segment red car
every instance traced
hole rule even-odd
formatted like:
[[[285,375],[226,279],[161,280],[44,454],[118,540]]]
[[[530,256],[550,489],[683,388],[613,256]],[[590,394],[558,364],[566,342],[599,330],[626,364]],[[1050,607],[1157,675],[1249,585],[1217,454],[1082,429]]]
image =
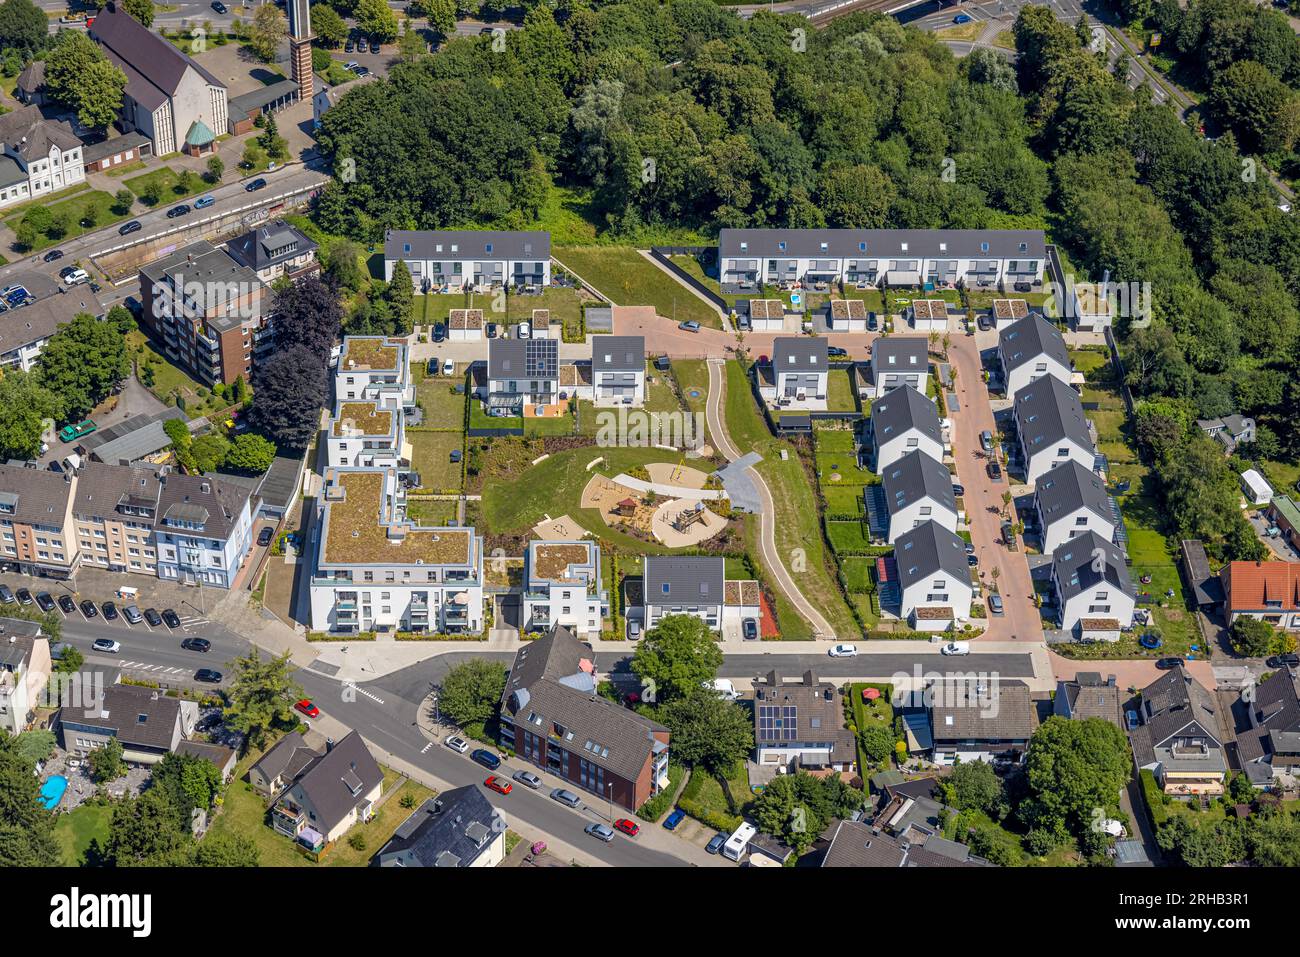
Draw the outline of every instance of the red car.
[[[503,795],[509,794],[513,788],[511,783],[494,775],[488,777],[484,783],[486,787]]]
[[[312,701],[308,699],[304,699],[297,702],[294,707],[297,710],[308,717],[313,718],[319,717],[320,711],[318,707],[314,705]]]
[[[628,819],[619,819],[614,822],[614,828],[630,836],[635,836],[639,833],[640,827],[638,824]]]

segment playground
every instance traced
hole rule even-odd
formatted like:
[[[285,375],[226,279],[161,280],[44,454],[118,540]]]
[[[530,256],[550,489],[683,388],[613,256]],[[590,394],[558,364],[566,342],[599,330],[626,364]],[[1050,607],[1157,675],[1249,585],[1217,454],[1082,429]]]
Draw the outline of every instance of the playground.
[[[621,475],[611,478],[599,474],[592,476],[582,493],[581,508],[596,509],[609,527],[625,526],[652,537],[670,548],[695,546],[720,533],[726,526],[726,520],[707,508],[703,500],[722,497],[719,491],[705,489],[707,474],[691,467],[673,463],[647,463],[645,469],[650,478],[649,482]],[[690,491],[699,491],[698,497],[689,495]],[[670,492],[673,497],[663,500]]]

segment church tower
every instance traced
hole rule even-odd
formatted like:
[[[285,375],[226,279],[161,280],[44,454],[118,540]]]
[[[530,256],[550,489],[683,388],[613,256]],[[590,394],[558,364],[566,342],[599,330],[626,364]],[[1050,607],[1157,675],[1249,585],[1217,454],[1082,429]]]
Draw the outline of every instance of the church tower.
[[[287,7],[289,24],[288,29],[290,42],[291,78],[298,83],[300,101],[311,101],[314,91],[314,76],[312,66],[311,45],[312,35],[308,0],[288,0]]]

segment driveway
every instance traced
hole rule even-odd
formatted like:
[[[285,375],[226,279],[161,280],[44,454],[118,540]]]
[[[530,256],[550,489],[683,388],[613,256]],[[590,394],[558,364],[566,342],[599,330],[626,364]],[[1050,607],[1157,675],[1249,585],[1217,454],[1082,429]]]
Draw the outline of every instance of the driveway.
[[[670,320],[661,316],[643,318],[629,310],[617,310],[614,319],[614,335],[644,335],[648,355],[666,355],[677,359],[727,358],[736,347],[739,340],[736,335],[718,329],[702,328],[697,332],[682,330]],[[870,344],[878,335],[871,333],[831,333],[826,338],[832,344],[846,349],[851,359],[864,361],[870,358]],[[775,338],[789,336],[785,333],[750,332],[743,335],[743,347],[753,355],[771,355]]]
[[[1002,495],[1010,489],[1005,477],[997,482],[990,480],[985,470],[986,460],[981,450],[980,433],[985,430],[997,432],[987,392],[982,381],[980,356],[974,337],[958,335],[952,337],[948,353],[949,362],[956,371],[959,410],[953,414],[953,447],[958,479],[965,488],[964,505],[979,564],[979,572],[987,595],[995,581],[1005,607],[1004,616],[991,618],[983,639],[1043,641],[1041,618],[1033,600],[1034,590],[1021,539],[1018,552],[1010,552],[1000,541],[1003,506]]]

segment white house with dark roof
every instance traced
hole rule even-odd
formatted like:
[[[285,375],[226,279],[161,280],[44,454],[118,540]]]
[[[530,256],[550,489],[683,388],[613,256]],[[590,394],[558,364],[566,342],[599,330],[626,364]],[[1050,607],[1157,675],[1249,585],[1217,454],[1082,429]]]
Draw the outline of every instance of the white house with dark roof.
[[[195,156],[213,151],[217,136],[228,130],[227,90],[224,84],[198,62],[144,26],[110,0],[96,16],[88,31],[110,62],[122,70],[127,78],[120,118],[127,131],[138,130],[151,139],[153,156],[161,156],[182,150]]]
[[[530,542],[525,553],[524,586],[522,597],[522,626],[525,631],[545,631],[558,624],[568,629],[578,638],[599,637],[603,618],[608,609],[608,597],[602,583],[599,545],[592,541],[554,541],[538,540]]]
[[[83,144],[66,121],[45,119],[38,106],[28,105],[11,111],[0,117],[0,149],[0,208],[62,190],[85,180]]]
[[[0,730],[16,735],[28,729],[36,716],[37,708],[43,704],[43,697],[53,670],[49,640],[43,633],[40,623],[19,619],[0,617]]]
[[[828,341],[824,337],[785,336],[774,339],[769,375],[766,371],[760,379],[760,393],[771,405],[787,410],[822,411],[826,409],[829,367]]]
[[[1041,475],[1036,482],[1034,504],[1041,530],[1043,554],[1052,554],[1060,545],[1082,534],[1093,532],[1109,542],[1115,539],[1117,520],[1111,499],[1100,477],[1071,458]]]
[[[448,790],[428,799],[399,825],[392,838],[380,849],[374,861],[381,867],[485,868],[498,866],[505,858],[506,822],[478,786],[473,784]]]
[[[1129,735],[1138,769],[1152,771],[1164,794],[1185,800],[1202,795],[1215,796],[1223,793],[1228,766],[1225,746],[1221,736],[1217,701],[1211,692],[1202,686],[1181,665],[1164,673],[1141,691],[1138,712],[1141,725]],[[1233,719],[1229,714],[1227,721],[1229,728]]]
[[[926,691],[930,713],[934,763],[942,766],[979,761],[990,763],[998,759],[1021,759],[1037,726],[1037,712],[1028,687],[1023,681],[1002,679],[994,675],[974,678],[942,679],[934,682]]]
[[[335,398],[337,402],[379,400],[384,407],[411,409],[415,406],[415,390],[410,371],[408,346],[404,340],[379,336],[348,336],[343,339],[335,372]]]
[[[123,759],[131,764],[150,765],[157,763],[193,732],[199,713],[197,702],[170,697],[158,689],[131,685],[114,684],[103,689],[92,706],[88,708],[79,703],[62,707],[55,718],[62,747],[72,756],[84,758],[116,737],[123,747]]]
[[[1052,553],[1051,584],[1056,599],[1060,628],[1096,640],[1118,640],[1120,631],[1132,626],[1136,595],[1123,554],[1118,547],[1090,530],[1063,543]]]
[[[911,451],[918,450],[936,461],[942,461],[944,454],[944,443],[941,423],[934,403],[910,386],[896,390],[872,403],[870,422],[871,437],[876,473],[883,474],[886,469]]]
[[[310,850],[317,851],[341,838],[353,825],[371,819],[382,790],[383,773],[358,732],[354,730],[332,745],[327,743],[326,751],[308,763],[275,799],[270,811],[271,826],[276,831],[301,843]]]
[[[554,339],[498,339],[489,340],[487,371],[487,394],[483,397],[488,415],[526,416],[535,408],[557,404],[560,387],[559,342]]]
[[[945,466],[917,448],[886,467],[882,473],[880,484],[863,488],[867,500],[867,513],[874,526],[877,514],[881,514],[885,540],[893,545],[901,535],[930,520],[955,533],[959,518],[952,483],[952,475]]]
[[[872,378],[871,397],[880,397],[897,388],[910,387],[925,396],[929,371],[928,345],[926,338],[911,336],[889,336],[876,338],[872,344],[871,366]]]
[[[170,473],[160,478],[161,487],[154,526],[157,573],[160,579],[225,588],[231,588],[252,545],[252,517],[256,509],[249,489],[236,483],[207,477]]]
[[[316,243],[296,228],[283,221],[275,221],[257,227],[229,241],[226,245],[226,252],[237,262],[253,270],[262,282],[269,285],[281,277],[286,277],[295,282],[319,270]]]
[[[999,334],[998,356],[1007,397],[1013,397],[1029,383],[1045,376],[1053,376],[1066,385],[1070,385],[1073,371],[1067,348],[1061,333],[1038,313],[1034,312],[1001,330]]]
[[[1096,454],[1078,393],[1073,388],[1050,375],[1023,386],[1015,396],[1014,416],[1017,427],[1017,437],[1026,483],[1036,483],[1039,477],[1060,464],[1072,460],[1091,470],[1096,463]]]
[[[644,405],[645,395],[646,357],[644,337],[603,335],[592,338],[592,384],[594,401],[597,406],[621,405],[638,407]]]
[[[945,631],[969,619],[974,590],[965,550],[965,542],[952,531],[933,521],[927,521],[897,537],[894,554],[899,601],[898,617],[906,620],[917,631]]]
[[[418,292],[441,291],[457,291],[470,287],[482,290],[497,287],[549,286],[551,279],[550,252],[550,233],[542,231],[501,231],[479,230],[430,231],[388,230],[384,238],[385,280],[391,281],[394,266],[400,261],[406,264]]]
[[[745,618],[758,618],[760,614],[759,584],[753,580],[727,580],[726,563],[722,556],[661,555],[644,558],[643,593],[638,616],[646,629],[655,627],[665,616],[687,614],[700,618],[712,630],[721,632],[738,628]]]

